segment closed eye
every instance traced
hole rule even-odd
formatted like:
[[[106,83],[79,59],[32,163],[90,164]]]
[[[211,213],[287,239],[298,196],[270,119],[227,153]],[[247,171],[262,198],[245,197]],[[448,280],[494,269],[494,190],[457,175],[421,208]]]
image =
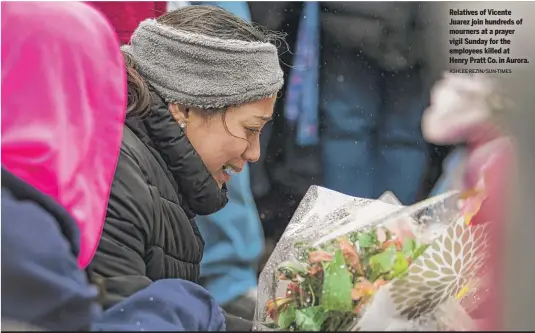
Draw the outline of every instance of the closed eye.
[[[256,134],[261,132],[261,130],[257,128],[247,128],[246,126],[246,129],[252,133]]]

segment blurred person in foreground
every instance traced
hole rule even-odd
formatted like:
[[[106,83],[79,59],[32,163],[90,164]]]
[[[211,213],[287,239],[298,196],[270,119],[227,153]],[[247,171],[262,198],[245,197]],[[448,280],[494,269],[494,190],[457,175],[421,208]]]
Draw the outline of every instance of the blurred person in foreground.
[[[203,288],[190,282],[176,279],[160,281],[135,294],[103,313],[99,303],[98,280],[86,266],[91,260],[98,244],[105,216],[107,201],[121,143],[126,103],[126,78],[123,58],[119,50],[116,36],[104,18],[88,6],[78,2],[42,3],[7,2],[2,4],[2,215],[2,329],[69,331],[107,330],[120,331],[149,330],[225,330],[225,324],[221,309]]]
[[[491,168],[497,157],[512,160],[512,144],[510,138],[504,131],[506,116],[510,113],[511,103],[502,95],[496,82],[483,76],[454,74],[446,74],[443,79],[438,82],[432,90],[430,107],[425,110],[422,120],[422,127],[426,140],[432,143],[443,145],[448,144],[460,146],[448,157],[448,167],[431,195],[435,195],[450,190],[464,190],[476,188],[485,184],[479,183],[487,179],[482,178],[487,170]]]
[[[506,36],[515,47],[511,57],[525,57],[530,59],[530,64],[503,64],[496,67],[513,70],[508,74],[497,73],[484,75],[495,79],[499,84],[501,92],[512,101],[512,107],[500,121],[513,143],[511,152],[514,156],[510,158],[509,154],[498,153],[489,173],[489,181],[496,184],[489,190],[493,199],[482,206],[483,215],[494,216],[494,220],[499,221],[494,230],[497,242],[492,243],[493,265],[489,265],[493,285],[499,285],[491,295],[491,299],[481,311],[488,318],[480,330],[526,331],[535,328],[535,318],[532,310],[535,306],[533,282],[535,278],[534,266],[521,259],[528,258],[533,251],[533,234],[535,234],[535,225],[531,222],[535,214],[533,202],[535,187],[533,173],[535,169],[535,159],[533,154],[535,114],[532,109],[535,102],[533,88],[535,49],[531,39],[535,22],[524,20],[521,28],[515,30],[515,34]],[[448,41],[451,37],[448,25],[442,23],[450,19],[451,2],[421,2],[428,23],[435,32],[429,37],[428,53],[435,61],[432,79],[437,78],[444,70],[466,68],[461,64],[449,64]],[[500,2],[499,7],[509,9],[512,14],[508,17],[514,20],[521,19],[528,13],[535,13],[535,2]],[[464,2],[462,8],[469,10],[482,10],[488,7],[485,2]],[[477,68],[489,68],[487,64]]]
[[[127,117],[119,160],[112,187],[102,239],[91,266],[106,282],[107,307],[160,279],[177,278],[199,283],[200,264],[204,251],[204,241],[195,221],[195,215],[210,215],[222,209],[227,203],[227,183],[231,178],[230,173],[242,171],[246,162],[254,162],[260,157],[259,136],[262,128],[271,118],[276,97],[283,84],[283,79],[276,47],[270,43],[279,35],[265,31],[222,9],[211,6],[187,6],[153,19],[143,21],[133,35],[129,44],[123,47],[130,89]]]
[[[460,156],[454,173],[445,173],[437,185],[437,193],[450,190],[469,191],[478,194],[468,201],[466,214],[475,214],[471,220],[471,225],[486,223],[493,231],[492,246],[490,251],[494,252],[504,244],[499,236],[503,231],[503,224],[507,201],[507,189],[511,184],[509,175],[515,166],[515,155],[512,141],[507,132],[507,118],[511,113],[513,104],[500,88],[497,81],[484,76],[476,75],[446,74],[432,89],[430,106],[425,110],[422,122],[423,133],[428,141],[437,144],[464,144],[465,147],[459,147],[453,154]],[[493,319],[489,312],[489,304],[494,302],[496,295],[486,296],[484,302],[470,315],[481,323]],[[491,253],[494,262],[499,254]],[[492,271],[488,270],[486,274],[493,275]],[[492,283],[493,288],[497,285]],[[493,293],[497,292],[494,288]]]
[[[201,262],[200,279],[202,285],[209,290],[211,294],[221,306],[231,314],[250,320],[253,319],[256,302],[256,295],[258,262],[263,250],[264,238],[261,223],[251,191],[248,163],[245,163],[242,172],[235,174],[227,184],[229,203],[220,211],[212,215],[196,217],[196,222],[205,241],[204,255]],[[251,21],[249,10],[247,2],[241,1],[222,2],[214,1],[197,1],[192,3],[182,2],[169,2],[168,7],[170,11],[188,5],[209,5],[221,8],[249,22]]]

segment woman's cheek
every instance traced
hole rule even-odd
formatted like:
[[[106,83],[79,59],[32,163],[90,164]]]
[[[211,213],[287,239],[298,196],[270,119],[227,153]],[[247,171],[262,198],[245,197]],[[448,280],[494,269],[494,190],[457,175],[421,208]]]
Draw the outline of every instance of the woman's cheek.
[[[240,158],[244,153],[247,149],[249,145],[249,143],[247,140],[238,138],[233,138],[232,143],[228,146],[229,150],[229,160],[234,160]]]

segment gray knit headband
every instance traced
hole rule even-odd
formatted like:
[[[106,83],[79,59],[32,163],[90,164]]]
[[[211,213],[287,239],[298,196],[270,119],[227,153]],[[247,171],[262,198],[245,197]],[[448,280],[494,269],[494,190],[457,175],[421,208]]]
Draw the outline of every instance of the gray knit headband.
[[[221,39],[187,32],[159,24],[155,19],[149,19],[142,22],[132,36],[130,44],[122,49],[132,55],[136,63],[138,71],[147,81],[167,102],[205,109],[239,105],[275,95],[283,86],[283,73],[280,67],[276,46],[268,43]]]

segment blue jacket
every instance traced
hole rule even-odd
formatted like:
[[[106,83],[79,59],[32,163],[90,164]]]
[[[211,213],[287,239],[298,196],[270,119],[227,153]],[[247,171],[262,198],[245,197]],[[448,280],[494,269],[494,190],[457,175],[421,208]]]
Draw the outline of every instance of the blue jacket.
[[[93,330],[104,331],[219,331],[225,331],[225,321],[220,308],[203,287],[185,280],[168,279],[154,282],[148,287],[138,292],[122,302],[117,304],[104,312],[103,316],[94,323]]]
[[[140,329],[162,331],[198,330],[205,331],[218,331],[225,330],[225,320],[220,308],[204,288],[184,280],[163,280],[152,284],[103,313],[100,306],[96,301],[98,292],[96,287],[88,282],[88,273],[78,269],[77,259],[79,234],[76,224],[66,211],[50,198],[6,171],[2,169],[1,213],[2,217],[1,249],[2,253],[2,318],[28,324],[48,330],[90,330],[139,331]]]

